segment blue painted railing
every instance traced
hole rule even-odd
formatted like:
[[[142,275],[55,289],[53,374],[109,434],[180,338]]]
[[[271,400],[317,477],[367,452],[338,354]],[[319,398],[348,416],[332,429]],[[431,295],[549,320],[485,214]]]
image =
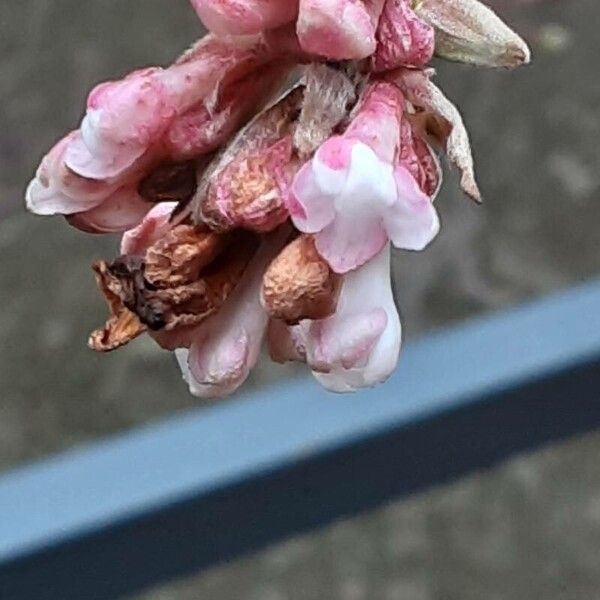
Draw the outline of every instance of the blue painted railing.
[[[199,410],[16,470],[0,478],[0,598],[14,600],[108,600],[251,551],[285,537],[373,507],[388,500],[450,479],[470,470],[484,468],[513,453],[600,426],[600,280],[536,302],[431,335],[406,347],[399,369],[386,385],[350,396],[327,395],[311,380],[297,379],[206,409]]]

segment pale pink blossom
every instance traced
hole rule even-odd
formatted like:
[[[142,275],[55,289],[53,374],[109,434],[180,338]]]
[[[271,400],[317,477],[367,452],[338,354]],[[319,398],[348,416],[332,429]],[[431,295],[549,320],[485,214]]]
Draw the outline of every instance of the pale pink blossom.
[[[213,33],[224,35],[244,35],[257,33],[261,31],[271,29],[290,22],[294,20],[298,11],[298,0],[190,0],[193,6],[206,28]]]
[[[121,177],[102,181],[85,178],[72,171],[65,163],[64,156],[69,143],[77,136],[76,132],[72,132],[57,143],[43,159],[34,178],[26,189],[26,206],[32,212],[39,215],[63,214],[67,216],[71,225],[89,233],[99,233],[120,232],[137,224],[153,205],[142,199],[137,191],[137,184],[141,175],[138,169],[128,169]]]
[[[67,216],[67,220],[72,226],[89,233],[118,233],[136,226],[144,217],[152,207],[152,204],[142,198],[138,192],[135,185],[119,188],[108,197],[100,204],[92,209]]]
[[[252,367],[256,364],[268,323],[268,316],[261,304],[260,295],[263,274],[269,263],[283,246],[289,235],[289,228],[285,226],[266,236],[230,298],[218,312],[196,328],[190,335],[191,345],[189,349],[181,348],[176,349],[176,357],[192,394],[201,397],[219,397],[232,393],[246,380]]]
[[[295,178],[289,200],[289,206],[294,224],[300,231],[315,234],[316,248],[336,273],[345,273],[363,264],[380,252],[389,239],[398,248],[420,250],[434,238],[439,229],[439,221],[431,199],[421,188],[409,169],[399,161],[401,138],[401,124],[404,99],[398,88],[386,83],[377,83],[370,87],[359,112],[343,136],[332,137],[320,147],[311,161],[304,165]]]
[[[250,118],[258,105],[265,102],[280,85],[288,70],[285,64],[274,64],[260,69],[252,76],[225,85],[215,105],[209,108],[203,100],[175,119],[159,140],[155,140],[146,151],[129,166],[116,175],[99,179],[84,177],[67,164],[66,157],[73,147],[81,149],[81,134],[75,130],[58,142],[43,160],[26,193],[26,203],[29,210],[40,215],[60,214],[69,215],[79,214],[68,220],[72,225],[82,230],[95,233],[118,232],[134,227],[152,206],[140,197],[137,188],[144,176],[161,163],[194,159],[214,151],[232,135],[238,127]]]
[[[67,216],[71,225],[89,233],[99,233],[120,232],[135,226],[152,207],[150,203],[144,200],[137,191],[138,184],[148,166],[142,162],[132,166],[117,177],[103,180],[90,179],[79,175],[65,164],[65,154],[71,142],[78,137],[77,132],[72,132],[56,144],[42,160],[34,178],[29,184],[26,191],[26,207],[32,212],[39,215],[48,215],[61,214]]]
[[[177,118],[189,111],[199,109],[199,103],[204,103],[209,109],[218,99],[218,89],[228,83],[240,79],[262,66],[277,59],[281,59],[294,43],[292,36],[285,31],[268,37],[259,35],[234,42],[230,40],[220,40],[208,35],[169,68],[154,67],[134,72],[122,80],[100,84],[89,95],[86,114],[82,121],[79,134],[70,141],[65,153],[65,164],[81,176],[101,180],[117,176],[143,156],[153,144],[158,144]]]
[[[68,146],[77,136],[77,132],[71,132],[57,143],[42,160],[33,179],[26,190],[26,205],[30,211],[40,215],[71,214],[94,208],[120,186],[111,182],[88,179],[77,174],[67,167],[64,160],[65,151]]]
[[[377,255],[368,262],[345,276],[336,312],[332,317],[314,321],[305,320],[294,326],[287,326],[280,322],[271,322],[268,339],[271,355],[276,361],[297,360],[305,361],[311,369],[315,377],[326,389],[336,392],[347,392],[381,383],[393,372],[398,360],[401,342],[401,326],[391,287],[390,270],[390,248],[387,244]]]

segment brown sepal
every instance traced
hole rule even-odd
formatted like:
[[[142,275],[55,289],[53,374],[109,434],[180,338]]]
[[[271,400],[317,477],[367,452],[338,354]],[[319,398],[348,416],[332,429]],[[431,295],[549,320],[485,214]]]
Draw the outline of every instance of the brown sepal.
[[[171,288],[197,281],[201,271],[214,261],[226,246],[228,239],[227,235],[219,235],[204,228],[183,224],[174,227],[162,238],[147,249],[145,256],[145,265],[144,276],[147,281],[158,288]]]
[[[142,259],[126,256],[117,258],[108,268],[121,284],[123,302],[127,308],[134,312],[144,324],[154,331],[171,331],[177,327],[198,325],[222,306],[237,284],[258,246],[258,237],[246,232],[238,231],[228,236],[228,244],[213,261],[199,269],[200,259],[192,254],[190,264],[180,263],[180,271],[167,280],[150,282],[147,278],[146,265]],[[172,245],[171,249],[173,254],[177,253],[177,245]],[[167,262],[170,257],[164,252],[161,257]],[[214,259],[214,247],[208,250]],[[194,271],[198,272],[195,279],[191,278]],[[166,264],[164,273],[169,273],[169,268]],[[173,284],[181,281],[187,281],[182,284]]]
[[[342,277],[332,271],[329,265],[317,252],[312,235],[301,235],[287,245],[272,262],[263,277],[262,298],[263,305],[271,317],[283,320],[291,325],[303,319],[321,319],[329,316],[335,312],[342,281]]]
[[[146,329],[135,314],[125,307],[123,299],[126,295],[120,280],[111,273],[105,261],[97,261],[93,266],[97,283],[107,302],[111,315],[104,327],[96,330],[89,336],[88,345],[92,350],[100,352],[108,352],[123,346],[143,333]]]

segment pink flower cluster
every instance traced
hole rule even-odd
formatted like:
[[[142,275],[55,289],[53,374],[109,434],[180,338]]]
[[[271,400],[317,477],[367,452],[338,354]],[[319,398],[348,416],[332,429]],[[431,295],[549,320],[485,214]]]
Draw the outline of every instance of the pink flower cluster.
[[[156,67],[133,72],[122,80],[103,83],[91,91],[80,126],[58,142],[43,160],[25,195],[28,208],[39,215],[64,214],[71,225],[91,233],[123,232],[119,258],[94,264],[98,284],[109,305],[110,319],[90,337],[90,346],[97,351],[111,351],[147,331],[163,347],[174,351],[191,392],[201,397],[219,397],[237,390],[257,362],[265,338],[273,361],[304,361],[321,384],[332,391],[348,391],[384,381],[394,369],[400,352],[401,328],[390,282],[390,249],[422,250],[434,239],[441,225],[433,203],[442,181],[437,151],[444,152],[459,172],[464,193],[479,201],[468,137],[458,110],[432,81],[433,72],[426,67],[433,55],[489,67],[514,67],[529,61],[528,46],[479,0],[192,0],[193,6],[209,33],[169,67]]]

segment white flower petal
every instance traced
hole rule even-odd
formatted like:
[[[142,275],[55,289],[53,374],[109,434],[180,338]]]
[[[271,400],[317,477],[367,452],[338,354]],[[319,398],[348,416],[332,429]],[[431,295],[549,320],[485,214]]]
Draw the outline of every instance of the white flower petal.
[[[336,348],[333,354],[340,357],[337,363],[325,365],[320,360],[317,365],[320,371],[327,365],[329,372],[314,372],[316,379],[330,391],[345,392],[378,384],[388,378],[395,368],[398,360],[401,341],[401,327],[391,288],[390,271],[390,249],[388,245],[373,259],[360,268],[346,276],[340,297],[336,314],[328,318],[329,340],[336,340],[336,330],[338,330],[338,339],[348,341],[347,352],[342,348]],[[309,357],[317,354],[322,358],[330,353],[326,350],[314,351],[322,341],[318,335],[323,325],[314,323],[314,331],[309,330],[307,337],[307,349]],[[380,325],[376,311],[382,309],[386,313],[385,327],[375,342],[371,333]],[[361,322],[362,341],[366,356],[360,357],[361,340],[347,330],[356,322]],[[357,361],[357,366],[346,368],[343,363],[349,359]]]
[[[395,247],[407,250],[422,250],[433,240],[439,231],[440,225],[437,213],[430,198],[420,189],[412,176],[405,167],[398,166],[395,171],[395,175],[398,192],[397,201],[386,210],[384,221],[387,235]]]

